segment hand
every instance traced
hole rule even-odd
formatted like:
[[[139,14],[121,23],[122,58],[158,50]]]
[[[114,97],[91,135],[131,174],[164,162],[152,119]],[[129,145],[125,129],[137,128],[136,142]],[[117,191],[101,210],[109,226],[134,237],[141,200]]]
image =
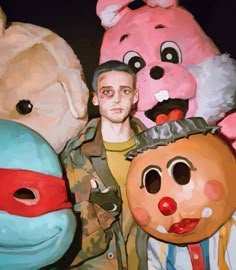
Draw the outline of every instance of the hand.
[[[121,199],[118,195],[118,191],[117,187],[112,186],[102,191],[100,190],[96,181],[96,180],[93,179],[90,181],[91,185],[91,189],[89,199],[89,201],[98,205],[105,210],[115,217],[119,215],[121,211],[122,207],[122,201]]]

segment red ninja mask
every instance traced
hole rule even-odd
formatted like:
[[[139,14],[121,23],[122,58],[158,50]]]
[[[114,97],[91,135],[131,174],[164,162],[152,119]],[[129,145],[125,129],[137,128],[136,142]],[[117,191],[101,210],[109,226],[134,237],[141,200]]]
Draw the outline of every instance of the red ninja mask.
[[[66,190],[65,181],[61,178],[40,173],[32,171],[12,169],[4,169],[0,168],[0,210],[8,212],[10,214],[28,217],[34,217],[51,212],[72,207],[71,203],[68,201],[67,196]]]

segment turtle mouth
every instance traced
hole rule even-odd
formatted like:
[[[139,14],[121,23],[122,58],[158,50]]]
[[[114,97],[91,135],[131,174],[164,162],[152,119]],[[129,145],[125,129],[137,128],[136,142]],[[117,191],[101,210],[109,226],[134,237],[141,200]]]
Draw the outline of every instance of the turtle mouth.
[[[161,124],[161,123],[173,120],[177,120],[181,119],[185,117],[187,113],[189,105],[189,100],[177,99],[173,99],[169,98],[169,99],[157,103],[155,106],[148,110],[144,112],[145,116],[157,124]]]

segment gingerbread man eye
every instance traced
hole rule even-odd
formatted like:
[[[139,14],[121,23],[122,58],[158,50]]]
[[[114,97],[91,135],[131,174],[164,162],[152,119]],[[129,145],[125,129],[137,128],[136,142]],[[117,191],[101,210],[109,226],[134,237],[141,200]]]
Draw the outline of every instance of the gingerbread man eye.
[[[173,166],[172,171],[173,176],[176,182],[181,185],[185,185],[189,183],[191,176],[190,167],[183,162],[178,162]]]
[[[152,194],[156,194],[160,190],[161,186],[161,171],[159,167],[153,166],[149,166],[144,170],[142,178],[142,183],[141,188],[145,187],[148,193]]]
[[[181,157],[176,157],[168,162],[167,166],[169,174],[169,175],[173,177],[176,182],[180,185],[185,185],[189,183],[191,178],[191,171],[197,170],[193,167],[193,164],[188,159]]]
[[[124,55],[123,60],[123,62],[129,65],[134,72],[136,73],[146,66],[146,64],[143,58],[137,52],[133,51],[129,51]]]

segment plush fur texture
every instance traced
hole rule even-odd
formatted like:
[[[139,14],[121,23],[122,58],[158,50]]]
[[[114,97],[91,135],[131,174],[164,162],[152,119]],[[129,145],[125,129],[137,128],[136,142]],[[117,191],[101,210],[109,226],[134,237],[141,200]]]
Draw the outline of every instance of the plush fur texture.
[[[88,117],[87,106],[89,91],[85,82],[82,67],[79,60],[67,42],[62,38],[48,29],[28,23],[12,23],[11,26],[5,29],[5,18],[3,12],[0,10],[0,26],[2,26],[2,31],[0,34],[0,118],[19,122],[33,129],[46,139],[56,151],[58,153],[62,151],[67,141],[78,133],[86,124]]]
[[[212,124],[222,119],[229,110],[229,108],[235,108],[236,106],[235,92],[236,78],[236,61],[231,58],[227,54],[223,54],[219,56],[215,56],[204,61],[196,65],[189,67],[189,70],[192,74],[196,80],[197,84],[196,94],[196,98],[198,106],[195,116],[202,116],[208,123]]]

